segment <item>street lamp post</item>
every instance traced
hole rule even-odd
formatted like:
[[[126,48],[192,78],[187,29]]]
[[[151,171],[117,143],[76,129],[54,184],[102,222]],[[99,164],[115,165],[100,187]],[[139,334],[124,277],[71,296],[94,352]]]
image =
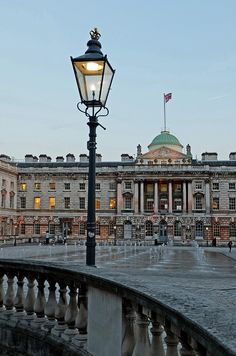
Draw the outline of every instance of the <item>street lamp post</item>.
[[[96,129],[98,125],[105,129],[98,121],[99,117],[109,115],[109,110],[105,107],[106,103],[115,71],[113,69],[109,63],[106,56],[101,51],[101,43],[99,42],[100,34],[96,28],[90,32],[91,39],[87,43],[88,48],[84,55],[75,58],[71,58],[73,68],[81,100],[81,102],[77,104],[78,109],[88,117],[89,135],[89,139],[87,146],[89,153],[88,193],[87,218],[86,264],[90,266],[95,266],[95,252],[96,240],[95,236],[96,230],[95,197],[96,165]],[[82,110],[81,106],[82,104],[86,106],[85,110]],[[100,114],[102,109],[104,109],[105,114]]]
[[[208,229],[210,228],[206,227],[206,234],[207,244],[207,248],[208,246]]]

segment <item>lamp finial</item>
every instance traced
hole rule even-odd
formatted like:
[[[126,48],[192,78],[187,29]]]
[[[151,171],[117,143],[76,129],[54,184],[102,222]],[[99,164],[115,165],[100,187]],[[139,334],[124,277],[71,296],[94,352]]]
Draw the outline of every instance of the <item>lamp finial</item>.
[[[90,33],[91,39],[95,40],[99,40],[101,36],[101,35],[98,30],[99,29],[95,27],[94,29],[90,31]]]

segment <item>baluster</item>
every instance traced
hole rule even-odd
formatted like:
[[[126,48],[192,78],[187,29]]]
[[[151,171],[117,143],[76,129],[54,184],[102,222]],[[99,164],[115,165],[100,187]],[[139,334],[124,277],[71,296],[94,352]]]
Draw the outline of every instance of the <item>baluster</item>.
[[[55,317],[57,321],[54,327],[51,332],[52,332],[53,335],[60,337],[66,328],[65,318],[65,314],[67,306],[67,302],[66,293],[67,291],[64,282],[60,282],[59,285],[60,285],[59,294],[60,292],[58,304],[56,305],[55,312]]]
[[[26,313],[26,314],[20,322],[20,324],[27,326],[30,325],[31,322],[34,318],[34,311],[35,297],[34,288],[35,284],[34,281],[35,279],[30,273],[27,277],[28,282],[27,285],[27,294],[25,298],[24,305],[24,309]]]
[[[180,355],[183,356],[196,356],[196,354],[191,344],[191,339],[185,332],[181,332],[180,341],[182,347],[181,347],[180,351]]]
[[[177,347],[179,343],[179,339],[178,338],[170,329],[170,328],[165,326],[166,335],[165,340],[167,346],[166,355],[167,356],[177,356],[179,355]]]
[[[71,341],[72,337],[74,337],[78,332],[78,331],[75,327],[75,322],[77,315],[78,311],[77,298],[77,289],[74,284],[71,283],[70,286],[70,293],[69,291],[70,299],[69,304],[66,310],[65,317],[65,321],[68,327],[61,336],[65,341]]]
[[[122,356],[131,356],[133,352],[135,344],[134,325],[135,317],[135,313],[133,309],[131,304],[126,301],[124,305],[123,306],[123,330],[122,351]]]
[[[44,312],[47,317],[48,320],[46,322],[42,327],[43,330],[47,331],[51,331],[55,324],[55,309],[57,304],[56,300],[55,291],[56,290],[55,281],[54,281],[50,279],[48,280],[49,286],[49,294],[48,299],[46,303]]]
[[[137,314],[136,324],[137,326],[137,338],[132,356],[141,356],[148,355],[150,351],[150,342],[148,332],[148,328],[149,322],[148,317],[141,312],[138,311]]]
[[[7,273],[7,290],[4,299],[4,304],[6,309],[4,313],[4,315],[6,318],[7,320],[14,312],[14,288],[13,283],[14,285],[14,275],[11,271],[11,273]]]
[[[3,284],[4,278],[4,273],[1,273],[0,276],[0,312],[4,311],[5,309],[4,304],[3,306],[4,294]]]
[[[18,286],[16,294],[14,301],[14,305],[16,310],[16,312],[14,316],[18,319],[19,319],[23,318],[25,314],[24,309],[24,293],[23,289],[24,283],[24,276],[22,273],[18,273],[18,275],[17,286]]]
[[[34,306],[34,309],[36,316],[31,323],[31,326],[36,329],[41,328],[42,324],[46,322],[44,311],[46,300],[45,302],[44,287],[44,280],[43,276],[39,276],[38,281],[38,291]]]
[[[163,326],[157,321],[157,318],[155,314],[153,312],[151,320],[152,322],[152,327],[150,331],[151,331],[152,335],[152,339],[150,352],[149,356],[165,356],[165,353],[164,348],[162,335],[164,330]]]
[[[79,331],[79,334],[78,334],[73,338],[72,343],[81,348],[81,347],[85,349],[86,348],[87,336],[87,323],[88,319],[87,302],[87,289],[85,284],[81,284],[79,290],[78,302],[79,306],[79,310],[76,318],[75,325]]]

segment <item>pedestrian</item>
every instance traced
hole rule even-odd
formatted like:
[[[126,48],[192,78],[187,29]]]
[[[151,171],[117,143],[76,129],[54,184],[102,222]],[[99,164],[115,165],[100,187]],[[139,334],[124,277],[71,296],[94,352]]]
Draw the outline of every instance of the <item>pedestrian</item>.
[[[45,240],[46,244],[49,244],[49,231],[46,231]]]
[[[229,252],[231,252],[232,246],[232,242],[231,240],[228,242]]]

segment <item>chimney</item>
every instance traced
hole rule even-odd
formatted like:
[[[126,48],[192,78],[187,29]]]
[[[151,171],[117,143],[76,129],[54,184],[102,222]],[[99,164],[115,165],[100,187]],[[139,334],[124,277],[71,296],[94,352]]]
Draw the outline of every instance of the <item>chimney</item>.
[[[79,155],[80,161],[81,162],[88,162],[89,158],[86,154],[81,154]]]
[[[100,154],[96,154],[96,162],[101,162],[102,160],[102,155]]]
[[[11,160],[11,159],[8,155],[2,154],[0,156],[0,160],[7,162],[10,162]]]
[[[229,160],[231,161],[236,160],[236,152],[231,152],[229,155]]]
[[[47,156],[47,162],[51,162],[52,160],[50,156]]]
[[[40,163],[44,163],[47,162],[47,155],[45,154],[40,154],[39,157],[39,161]]]
[[[75,158],[74,154],[68,153],[66,156],[66,162],[75,162]]]
[[[218,154],[214,152],[204,152],[206,153],[202,153],[202,161],[217,161]]]
[[[25,157],[25,162],[28,163],[32,163],[34,160],[34,158],[32,154],[26,154]]]
[[[57,156],[56,158],[56,162],[60,163],[64,162],[64,157],[62,156]]]
[[[33,156],[33,162],[38,162],[38,157],[37,156]]]

